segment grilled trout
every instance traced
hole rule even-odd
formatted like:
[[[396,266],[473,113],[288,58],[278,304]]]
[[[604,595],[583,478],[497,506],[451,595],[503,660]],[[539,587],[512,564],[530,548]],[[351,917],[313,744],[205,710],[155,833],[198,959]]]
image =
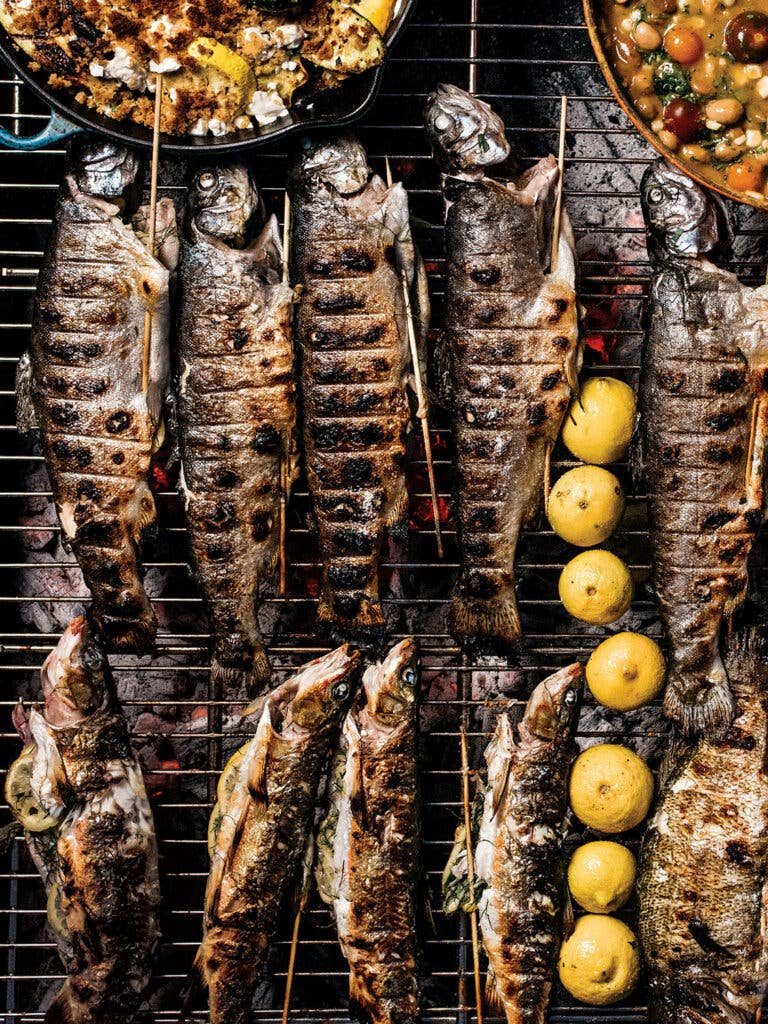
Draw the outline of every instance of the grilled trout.
[[[484,948],[489,960],[486,995],[489,1009],[503,1011],[509,1024],[545,1024],[561,939],[566,863],[564,844],[568,776],[577,751],[574,740],[582,688],[582,670],[578,662],[553,674],[535,688],[518,729],[517,743],[508,715],[502,713],[486,753],[488,776],[478,828],[475,852],[475,898]],[[466,840],[461,829],[443,881],[447,909],[472,909],[466,868]]]
[[[27,716],[19,704],[13,717],[25,748],[8,773],[5,795],[15,815],[24,827],[29,848],[45,882],[49,925],[54,933],[68,977],[45,1016],[45,1024],[128,1024],[133,1020],[151,975],[153,958],[159,935],[159,904],[158,855],[153,822],[140,766],[131,748],[126,722],[117,702],[108,663],[84,619],[80,616],[71,623],[41,669],[44,707],[34,706]]]
[[[155,519],[155,504],[147,482],[154,439],[160,427],[168,367],[169,273],[127,221],[139,161],[133,152],[110,142],[76,142],[57,204],[53,229],[40,274],[33,320],[30,359],[21,362],[19,423],[29,425],[32,415],[25,398],[33,405],[64,537],[72,546],[93,599],[89,614],[110,650],[145,652],[153,647],[157,623],[141,581],[138,546],[142,530]],[[158,202],[159,239],[175,233],[175,213],[170,199]],[[152,316],[146,391],[141,384],[145,313]]]
[[[764,632],[747,627],[727,639],[725,661],[738,709],[733,724],[722,738],[703,737],[690,746],[679,742],[677,751],[662,769],[658,801],[641,847],[638,885],[639,931],[649,974],[651,1020],[660,1024],[750,1024],[760,1021],[760,1010],[768,989],[768,946],[766,942],[766,916],[768,912],[768,658]]]
[[[260,197],[246,168],[240,164],[203,169],[195,176],[190,192],[192,212],[180,270],[181,300],[177,393],[183,493],[197,579],[208,609],[213,637],[212,675],[231,682],[242,676],[253,691],[269,683],[270,671],[256,615],[255,600],[260,582],[273,572],[279,556],[280,533],[288,493],[297,471],[296,402],[293,374],[292,328],[293,292],[281,279],[282,253],[276,219],[272,217],[249,244],[249,233],[260,209]]]
[[[350,968],[350,1013],[367,1024],[415,1024],[419,1018],[418,950],[416,932],[417,890],[420,868],[417,752],[418,652],[412,637],[394,646],[381,663],[367,668],[363,678],[365,703],[352,709],[345,719],[342,743],[331,772],[330,809],[319,831],[316,876],[321,898],[332,907],[342,949]]]
[[[521,629],[514,584],[514,559],[520,531],[534,519],[542,503],[546,462],[577,382],[581,359],[575,289],[576,263],[574,241],[566,209],[562,211],[555,268],[550,266],[554,208],[559,174],[554,157],[547,157],[516,181],[496,180],[486,175],[484,168],[502,162],[510,153],[502,121],[487,105],[452,85],[442,85],[429,97],[426,113],[427,132],[443,172],[443,192],[446,204],[446,287],[445,334],[441,351],[441,393],[452,418],[455,436],[460,575],[450,604],[450,628],[459,641],[506,652],[520,641]]]
[[[407,385],[411,372],[405,308],[400,271],[405,269],[418,311],[417,331],[424,337],[428,310],[424,272],[411,238],[407,194],[400,183],[388,188],[370,169],[365,152],[355,138],[344,136],[305,148],[291,179],[294,282],[301,288],[297,322],[306,460],[322,565],[318,619],[349,635],[381,632],[386,622],[379,599],[378,564],[386,529],[403,521],[408,501],[405,474],[406,445],[411,423]]]
[[[319,785],[344,712],[351,698],[358,670],[359,654],[344,646],[308,664],[267,698],[254,736],[221,778],[209,838],[213,858],[206,890],[203,940],[194,964],[201,980],[208,991],[212,1024],[245,1024],[251,1020],[250,1009],[256,985],[264,966],[280,908],[299,871],[300,863],[308,861],[307,844],[312,841],[313,818]]]
[[[668,644],[669,672],[663,709],[688,734],[721,732],[733,718],[734,704],[719,649],[723,623],[745,599],[748,581],[747,560],[764,511],[763,457],[768,419],[768,287],[749,288],[707,258],[727,251],[730,241],[729,225],[719,200],[663,161],[657,161],[644,175],[641,192],[653,271],[640,393],[640,404],[645,466],[648,481],[650,530],[655,585]]]

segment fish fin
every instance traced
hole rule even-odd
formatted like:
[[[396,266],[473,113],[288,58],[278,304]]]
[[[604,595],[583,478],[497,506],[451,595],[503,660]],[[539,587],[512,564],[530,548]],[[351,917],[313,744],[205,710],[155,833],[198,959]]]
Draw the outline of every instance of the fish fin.
[[[711,738],[720,736],[727,730],[734,718],[736,707],[727,676],[723,668],[721,673],[710,673],[705,690],[698,689],[693,698],[689,697],[689,685],[688,680],[672,671],[667,682],[663,705],[664,714],[677,724],[684,736],[705,735]]]
[[[682,758],[690,751],[691,747],[675,733],[669,740],[657,772],[657,792],[662,792],[677,773],[677,768]]]
[[[400,528],[405,528],[405,535],[399,538],[404,541],[407,539],[407,521],[409,506],[409,494],[404,482],[399,493],[395,498],[391,506],[387,516],[386,523],[387,527],[394,533],[400,533],[404,532]]]
[[[435,381],[435,392],[437,401],[447,409],[453,405],[456,397],[450,345],[448,334],[444,331],[438,331],[434,347],[433,368],[433,374]]]
[[[273,731],[268,707],[265,709],[260,720],[255,739],[256,747],[256,755],[249,767],[247,781],[249,793],[254,801],[266,804],[268,800],[267,777],[270,747]]]
[[[690,934],[695,941],[704,952],[711,953],[726,957],[731,960],[737,959],[734,953],[716,941],[712,936],[709,926],[698,918],[693,918],[688,921],[688,930]]]
[[[486,1007],[491,1014],[503,1016],[504,1012],[504,1001],[493,967],[489,963],[486,979],[485,992],[484,994]]]
[[[507,759],[503,772],[495,781],[492,792],[492,808],[491,821],[495,818],[502,806],[508,791],[511,768],[511,760]]]
[[[494,640],[504,647],[513,649],[518,645],[521,638],[521,626],[516,599],[512,591],[500,599],[497,597],[486,599],[465,598],[461,593],[455,593],[451,602],[449,615],[452,634],[464,641],[476,641],[484,638]]]
[[[44,1024],[84,1024],[93,1019],[91,1008],[81,1003],[76,997],[68,979],[60,989],[54,1001],[45,1013]]]
[[[33,398],[34,383],[31,358],[29,352],[25,351],[19,359],[16,375],[16,423],[19,433],[26,434],[39,428],[34,407]]]
[[[361,599],[356,613],[349,618],[337,613],[333,607],[333,594],[324,588],[319,599],[317,614],[317,623],[329,625],[334,640],[338,634],[339,639],[349,639],[358,635],[362,639],[385,634],[386,622],[383,610],[378,598],[366,594]]]
[[[563,941],[567,940],[573,934],[575,927],[575,918],[573,904],[569,887],[566,876],[563,881],[562,926]]]
[[[214,653],[211,660],[212,682],[221,683],[225,691],[230,691],[236,687],[244,686],[246,691],[249,696],[262,694],[268,686],[271,680],[271,669],[266,651],[261,647],[254,650],[252,663],[250,668],[223,664]]]
[[[177,1020],[177,1024],[186,1024],[191,1018],[192,1006],[207,988],[203,963],[203,945],[198,948],[192,967],[187,977],[186,988]]]
[[[351,782],[349,802],[351,813],[364,829],[367,827],[367,809],[364,780],[362,752],[358,744],[355,748],[350,750],[350,756],[353,760],[351,778]]]
[[[641,427],[640,413],[636,413],[633,431],[630,441],[628,456],[628,464],[633,487],[636,492],[641,491],[646,479],[646,456],[645,443]]]
[[[134,543],[138,544],[145,529],[156,520],[156,508],[153,495],[146,481],[141,479],[137,485],[132,499],[133,507],[131,521],[131,535]]]

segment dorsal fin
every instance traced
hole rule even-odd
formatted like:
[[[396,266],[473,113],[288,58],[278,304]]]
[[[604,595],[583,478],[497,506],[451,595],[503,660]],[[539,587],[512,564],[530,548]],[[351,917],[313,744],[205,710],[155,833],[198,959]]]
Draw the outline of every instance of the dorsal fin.
[[[269,704],[267,702],[262,713],[253,742],[255,746],[254,756],[249,761],[247,780],[248,789],[253,801],[268,803],[267,776],[271,746],[276,734],[272,724]]]

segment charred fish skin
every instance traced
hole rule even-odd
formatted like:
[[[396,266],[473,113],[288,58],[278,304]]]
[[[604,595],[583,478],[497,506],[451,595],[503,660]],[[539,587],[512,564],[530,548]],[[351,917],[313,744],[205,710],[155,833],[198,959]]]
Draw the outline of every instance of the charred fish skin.
[[[410,232],[407,194],[400,183],[388,188],[370,169],[364,150],[353,136],[343,136],[305,147],[291,179],[294,282],[301,288],[297,319],[306,462],[322,563],[322,578],[317,620],[350,637],[384,631],[385,621],[379,598],[378,563],[386,529],[403,521],[408,504],[404,466],[411,417],[406,386],[410,372],[410,356],[400,271],[403,267],[412,286],[422,282]],[[420,290],[421,309],[428,310],[423,286]]]
[[[203,940],[194,965],[209,995],[211,1024],[247,1024],[251,1019],[251,1002],[277,924],[277,915],[297,875],[312,828],[317,793],[341,720],[353,693],[358,673],[359,653],[345,646],[309,663],[267,698],[257,729],[242,758],[237,778],[223,804],[213,847],[212,862],[206,890]]]
[[[272,216],[249,245],[248,228],[259,212],[260,198],[247,169],[240,165],[224,165],[198,171],[191,187],[192,212],[180,270],[181,300],[178,379],[179,441],[183,472],[182,488],[196,574],[209,614],[213,639],[212,674],[226,683],[244,680],[251,692],[268,685],[271,673],[258,623],[255,603],[260,582],[273,574],[279,555],[281,519],[297,469],[297,413],[292,340],[293,291],[281,278],[282,252],[276,219]]]
[[[488,1006],[503,1010],[508,1024],[544,1024],[548,1010],[561,938],[566,866],[564,843],[568,776],[578,750],[574,741],[583,682],[581,665],[576,663],[543,680],[532,694],[519,727],[517,743],[508,714],[502,714],[486,754],[488,780],[475,855],[478,918],[489,965],[486,995]]]
[[[141,580],[138,546],[143,529],[155,520],[155,507],[148,480],[153,439],[160,423],[168,370],[169,274],[120,214],[139,168],[136,156],[123,147],[107,142],[76,143],[57,205],[53,229],[41,270],[33,318],[29,388],[63,532],[74,550],[92,597],[90,616],[110,649],[143,653],[153,649],[157,623]],[[146,312],[152,321],[146,393],[142,386],[142,347]],[[158,217],[168,228],[176,222],[172,202],[163,198],[158,205]],[[20,420],[29,420],[29,409],[20,409]]]
[[[719,202],[675,169],[658,160],[644,175],[641,191],[653,271],[640,391],[641,421],[649,496],[649,516],[655,586],[668,643],[669,673],[664,703],[665,712],[687,735],[725,730],[734,715],[734,704],[719,649],[722,624],[744,600],[748,584],[747,561],[764,509],[762,455],[768,423],[768,289],[751,289],[709,261],[706,255],[726,245]]]
[[[414,638],[407,638],[393,648],[381,662],[368,668],[362,678],[366,701],[351,710],[345,719],[342,743],[334,761],[330,790],[330,810],[319,831],[316,876],[321,897],[333,910],[340,943],[350,969],[350,1015],[366,1024],[415,1024],[419,1019],[420,994],[418,964],[417,909],[420,863],[418,781],[418,651]]]
[[[489,107],[455,87],[442,87],[428,99],[425,124],[444,168],[443,189],[446,205],[446,291],[443,399],[452,417],[456,447],[456,504],[461,569],[450,607],[451,630],[461,643],[509,651],[517,646],[521,633],[514,578],[515,551],[521,530],[533,520],[541,505],[547,453],[555,443],[576,382],[581,358],[575,288],[576,265],[574,244],[567,212],[563,209],[556,270],[548,269],[553,207],[559,173],[553,157],[546,158],[516,183],[488,178],[482,170],[488,161],[499,162],[510,152],[502,124]]]
[[[31,759],[31,798],[38,808],[38,829],[41,814],[54,824],[49,830],[25,832],[32,855],[42,872],[48,894],[48,918],[58,943],[68,977],[45,1016],[45,1024],[131,1024],[150,979],[155,949],[159,938],[159,904],[158,854],[153,821],[140,766],[131,748],[126,722],[114,697],[114,687],[104,654],[82,617],[72,622],[41,670],[45,707],[32,707],[27,720],[18,714],[15,720],[26,742],[21,758]]]
[[[660,781],[658,800],[641,846],[638,879],[639,933],[649,974],[651,1020],[658,1024],[756,1024],[768,987],[768,952],[764,920],[768,903],[768,664],[764,629],[746,627],[726,640],[725,663],[738,708],[733,724],[721,739],[704,736],[691,745],[682,743]]]

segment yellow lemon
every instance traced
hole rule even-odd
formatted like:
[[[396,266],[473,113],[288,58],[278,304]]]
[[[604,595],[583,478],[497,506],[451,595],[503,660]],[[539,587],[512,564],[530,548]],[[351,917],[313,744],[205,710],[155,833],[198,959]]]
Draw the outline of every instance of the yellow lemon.
[[[577,920],[574,931],[561,947],[558,968],[560,980],[566,989],[577,999],[587,1004],[600,1006],[613,1004],[628,996],[638,982],[640,967],[639,942],[633,931],[621,921],[609,916],[588,914]]]
[[[559,579],[558,589],[560,598],[567,611],[574,617],[593,624],[605,625],[614,622],[627,612],[632,602],[634,589],[631,575],[626,565],[615,555],[605,550],[584,551],[574,557],[563,569]]]
[[[630,896],[635,882],[637,866],[635,858],[631,851],[618,843],[607,841],[593,841],[580,846],[573,854],[568,869],[568,884],[574,899],[587,911],[598,914],[605,914],[614,912],[624,905]]]
[[[553,486],[547,501],[547,516],[554,532],[564,540],[579,547],[589,547],[603,542],[613,533],[622,517],[625,506],[624,493],[618,480],[614,474],[597,466],[580,466],[565,473]]]
[[[587,379],[582,386],[580,395],[573,400],[564,421],[562,432],[563,442],[573,455],[584,462],[601,465],[620,459],[626,452],[633,433],[637,403],[634,391],[622,381],[607,376]]]
[[[637,826],[647,815],[653,795],[653,777],[646,763],[626,746],[612,744],[602,744],[587,749],[578,756],[573,766],[570,779],[570,800],[573,811],[584,824],[599,831],[611,833],[625,832]]]
[[[39,803],[32,789],[32,776],[36,747],[32,745],[25,748],[8,769],[5,785],[5,798],[13,814],[25,830],[35,833],[45,831],[58,825],[58,819],[47,812]]]
[[[207,37],[198,37],[189,46],[187,52],[202,65],[213,68],[232,80],[244,97],[249,96],[256,88],[255,75],[250,65],[237,53],[215,39]]]
[[[639,708],[657,696],[663,688],[666,669],[663,655],[657,643],[650,638],[637,633],[625,631],[618,633],[602,642],[591,655],[585,669],[587,682],[592,693],[601,704],[614,710],[625,711]]]

